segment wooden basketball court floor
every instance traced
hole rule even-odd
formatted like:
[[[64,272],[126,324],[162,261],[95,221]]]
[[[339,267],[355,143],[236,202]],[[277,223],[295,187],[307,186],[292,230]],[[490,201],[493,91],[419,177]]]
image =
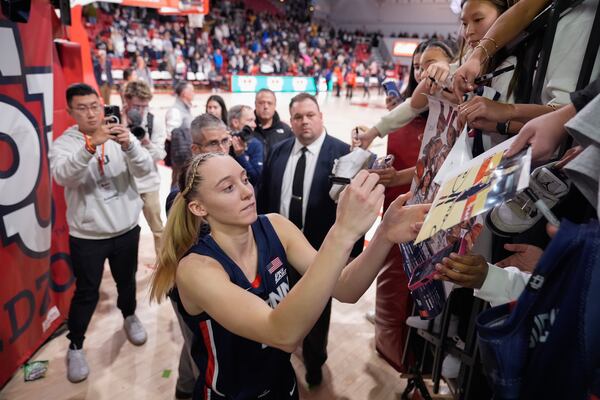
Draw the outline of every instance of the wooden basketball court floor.
[[[116,287],[107,267],[105,271],[100,291],[100,299],[86,336],[85,349],[90,371],[88,379],[82,383],[72,384],[66,378],[65,356],[68,342],[64,334],[42,346],[30,360],[49,360],[49,368],[45,379],[25,383],[21,368],[0,392],[0,400],[63,399],[123,400],[138,399],[153,400],[174,399],[177,369],[182,340],[178,324],[170,303],[149,304],[148,291],[154,260],[152,236],[142,215],[140,221],[142,230],[137,278],[138,305],[137,314],[148,331],[148,341],[143,346],[137,347],[128,342],[122,328],[122,317],[116,306]],[[300,349],[291,356],[300,385],[301,399],[328,400],[378,400],[399,399],[405,384],[397,372],[378,356],[374,349],[374,327],[365,318],[365,313],[374,307],[375,290],[373,285],[356,304],[342,304],[334,300],[333,304],[328,348],[329,358],[324,367],[324,382],[319,388],[308,391],[305,381]],[[357,123],[371,126],[385,113],[382,97],[373,96],[365,102],[359,94],[351,103],[345,99],[322,93],[319,99],[328,133],[349,143],[351,130]],[[153,112],[162,120],[173,99],[170,95],[159,94],[152,100]],[[254,94],[236,94],[222,93],[228,107],[238,104],[253,105]],[[289,122],[288,104],[293,94],[278,94],[277,108],[282,120]],[[159,167],[161,175],[161,202],[167,197],[170,178],[170,169]],[[207,94],[196,94],[194,116],[203,112]],[[380,155],[385,153],[385,141],[376,140],[372,149]],[[120,103],[118,96],[113,96],[114,105]]]

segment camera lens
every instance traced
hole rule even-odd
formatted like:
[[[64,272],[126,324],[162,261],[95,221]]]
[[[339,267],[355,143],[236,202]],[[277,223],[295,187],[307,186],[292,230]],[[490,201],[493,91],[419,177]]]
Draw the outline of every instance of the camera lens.
[[[146,133],[145,129],[143,127],[139,126],[133,126],[135,127],[131,127],[130,129],[133,134],[138,140],[142,140],[144,137]]]

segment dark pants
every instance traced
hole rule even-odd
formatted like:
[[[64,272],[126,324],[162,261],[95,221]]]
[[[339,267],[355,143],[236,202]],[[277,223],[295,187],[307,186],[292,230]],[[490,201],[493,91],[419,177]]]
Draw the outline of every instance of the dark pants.
[[[328,334],[330,322],[331,308],[331,298],[330,298],[323,312],[313,327],[303,341],[303,360],[308,374],[320,369],[327,359],[327,350]],[[301,276],[294,268],[288,268],[290,287],[293,287],[299,280]]]
[[[128,232],[114,238],[99,240],[92,240],[69,237],[70,248],[73,270],[76,281],[76,288],[71,303],[68,320],[69,333],[67,337],[71,340],[72,347],[81,348],[85,337],[85,333],[99,299],[99,289],[102,278],[105,260],[108,259],[112,276],[116,283],[118,295],[117,306],[121,311],[124,318],[134,314],[136,307],[136,284],[135,275],[137,270],[138,250],[140,227],[137,226]]]

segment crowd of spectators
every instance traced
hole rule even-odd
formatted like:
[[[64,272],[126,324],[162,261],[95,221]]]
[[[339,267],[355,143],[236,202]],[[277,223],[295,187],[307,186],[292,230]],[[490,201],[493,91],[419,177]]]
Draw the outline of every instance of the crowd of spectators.
[[[322,76],[328,80],[332,78],[335,66],[339,66],[345,74],[353,70],[359,76],[363,76],[365,69],[374,77],[392,66],[383,66],[374,61],[371,52],[372,46],[377,45],[380,34],[357,31],[353,32],[337,30],[325,23],[310,22],[302,13],[293,11],[277,14],[246,9],[241,1],[236,3],[225,1],[212,5],[209,14],[205,16],[201,28],[195,28],[186,17],[161,15],[154,9],[121,6],[109,3],[95,3],[86,7],[84,14],[94,54],[104,51],[112,61],[112,68],[125,70],[129,68],[165,72],[175,80],[186,79],[192,72],[214,88],[223,87],[229,74]],[[151,79],[146,79],[152,87]]]

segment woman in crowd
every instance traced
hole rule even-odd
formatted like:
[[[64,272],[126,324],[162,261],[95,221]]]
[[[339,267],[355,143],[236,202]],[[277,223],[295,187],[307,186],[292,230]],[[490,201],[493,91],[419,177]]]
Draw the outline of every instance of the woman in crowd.
[[[211,95],[208,99],[206,105],[206,112],[215,116],[221,119],[227,126],[228,122],[227,108],[224,100],[221,96],[217,95]]]

